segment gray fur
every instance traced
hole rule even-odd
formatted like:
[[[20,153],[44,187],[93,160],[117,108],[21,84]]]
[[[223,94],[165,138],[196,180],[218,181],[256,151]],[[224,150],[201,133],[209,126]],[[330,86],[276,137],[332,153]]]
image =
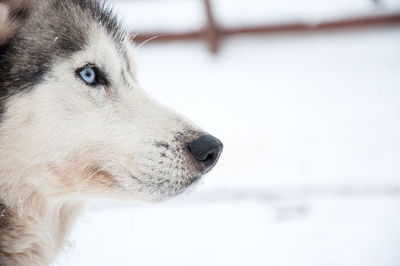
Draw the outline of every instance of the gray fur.
[[[103,26],[114,39],[118,43],[122,42],[126,34],[122,29],[118,20],[109,7],[103,2],[91,0],[57,0],[45,1],[38,0],[32,1],[30,10],[23,6],[14,10],[11,15],[14,20],[18,20],[23,26],[19,28],[15,35],[4,43],[0,45],[0,115],[4,112],[5,100],[9,97],[17,93],[23,92],[32,88],[44,79],[55,59],[67,58],[72,54],[80,50],[87,44],[88,32],[92,23],[97,23]]]

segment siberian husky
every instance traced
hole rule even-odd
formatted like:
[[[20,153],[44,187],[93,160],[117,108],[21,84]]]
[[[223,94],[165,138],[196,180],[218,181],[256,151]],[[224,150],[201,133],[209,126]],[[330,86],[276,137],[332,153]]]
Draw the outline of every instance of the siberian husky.
[[[134,200],[159,200],[178,194],[197,181],[216,164],[222,150],[222,143],[176,113],[155,102],[141,89],[136,77],[134,60],[130,50],[130,38],[108,5],[94,0],[0,0],[0,265],[49,265],[62,247],[71,225],[86,199],[97,197]]]

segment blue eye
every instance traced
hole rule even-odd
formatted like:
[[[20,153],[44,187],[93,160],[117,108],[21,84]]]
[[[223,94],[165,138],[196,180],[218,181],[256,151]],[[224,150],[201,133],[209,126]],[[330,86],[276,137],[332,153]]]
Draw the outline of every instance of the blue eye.
[[[79,74],[82,79],[88,84],[91,85],[95,85],[97,82],[96,76],[96,72],[94,68],[90,67],[85,67],[79,71]]]
[[[82,79],[85,83],[91,86],[96,87],[97,85],[101,85],[108,86],[110,85],[106,77],[106,74],[93,64],[89,64],[85,66],[77,69],[75,71],[76,76],[77,76]]]

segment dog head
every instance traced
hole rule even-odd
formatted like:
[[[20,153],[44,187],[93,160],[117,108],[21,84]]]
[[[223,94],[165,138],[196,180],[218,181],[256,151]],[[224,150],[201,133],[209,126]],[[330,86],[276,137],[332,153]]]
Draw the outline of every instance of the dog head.
[[[19,171],[20,180],[39,189],[45,195],[63,197],[109,196],[155,200],[177,194],[195,182],[215,165],[222,150],[222,143],[178,114],[154,101],[141,88],[135,73],[136,66],[131,51],[130,38],[107,5],[93,0],[37,0],[33,1],[0,1],[0,10],[4,13],[0,34],[0,86],[2,114],[0,128],[0,143],[9,171]]]

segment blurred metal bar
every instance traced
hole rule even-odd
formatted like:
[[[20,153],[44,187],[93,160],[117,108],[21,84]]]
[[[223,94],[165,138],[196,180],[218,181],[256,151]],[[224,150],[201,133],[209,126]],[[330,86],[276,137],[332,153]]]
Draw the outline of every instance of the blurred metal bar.
[[[362,17],[337,20],[322,22],[314,24],[310,23],[289,23],[285,24],[269,25],[254,27],[246,27],[229,29],[221,30],[223,35],[251,34],[271,34],[276,33],[299,32],[321,31],[332,30],[349,29],[367,27],[371,27],[394,24],[400,24],[400,14],[396,14],[392,15],[374,16],[366,17]]]
[[[205,34],[207,37],[209,44],[210,51],[215,54],[218,50],[219,41],[220,37],[220,30],[218,26],[215,21],[210,0],[203,0],[206,12],[207,18],[207,25],[205,29]]]
[[[148,33],[143,33],[131,34],[136,37],[132,40],[135,42],[143,42],[155,36],[160,36],[152,41],[153,42],[190,41],[197,40],[204,40],[209,42],[211,52],[217,52],[219,41],[223,38],[236,35],[253,34],[270,34],[293,33],[320,32],[332,30],[352,29],[394,25],[400,25],[400,14],[395,14],[383,15],[360,17],[321,22],[315,24],[303,22],[269,25],[242,27],[230,28],[220,28],[215,22],[211,12],[211,7],[208,0],[205,0],[206,5],[206,9],[210,9],[210,20],[208,20],[208,24],[204,30],[179,33],[158,32]]]
[[[163,32],[141,33],[132,33],[131,36],[131,41],[137,43],[141,43],[146,41],[152,39],[151,42],[161,42],[182,41],[189,41],[201,39],[204,39],[204,32],[202,31],[191,31],[193,32],[172,33],[174,32],[167,33],[169,32]]]

